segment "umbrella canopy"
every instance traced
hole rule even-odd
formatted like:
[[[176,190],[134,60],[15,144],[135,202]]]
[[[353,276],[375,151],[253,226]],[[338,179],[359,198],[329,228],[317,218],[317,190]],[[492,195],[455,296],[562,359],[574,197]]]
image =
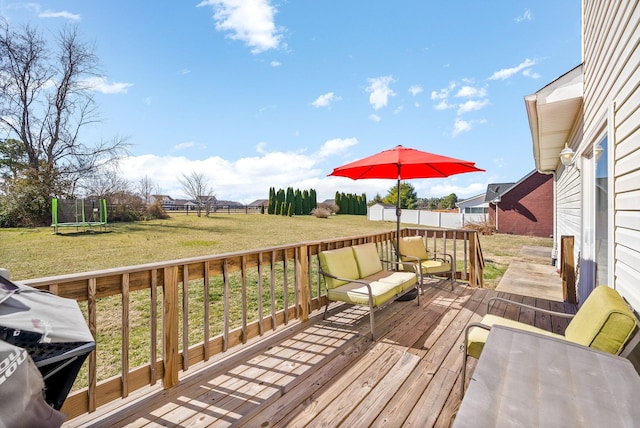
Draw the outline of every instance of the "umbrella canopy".
[[[485,170],[475,167],[476,163],[430,153],[398,145],[392,149],[387,150],[336,168],[328,175],[347,177],[355,180],[362,179],[397,179],[398,192],[396,213],[397,219],[397,248],[399,248],[400,236],[400,186],[401,180],[424,178],[442,178],[457,174],[471,172],[481,172]]]
[[[442,178],[457,174],[469,172],[481,172],[485,170],[475,167],[475,163],[430,153],[398,145],[394,149],[385,150],[373,155],[336,168],[328,175],[348,177],[355,180],[360,179],[393,179],[404,180],[422,178]]]

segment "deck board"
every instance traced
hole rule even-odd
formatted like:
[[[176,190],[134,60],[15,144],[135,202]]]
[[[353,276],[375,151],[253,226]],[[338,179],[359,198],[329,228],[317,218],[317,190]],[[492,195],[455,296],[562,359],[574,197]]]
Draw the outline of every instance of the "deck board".
[[[315,311],[307,323],[293,322],[279,332],[270,333],[238,350],[212,358],[208,364],[202,363],[183,376],[180,385],[164,391],[159,385],[103,408],[92,414],[80,416],[65,423],[65,427],[169,427],[241,426],[254,427],[342,426],[347,427],[450,426],[460,405],[460,372],[462,361],[461,345],[465,326],[471,321],[478,321],[485,313],[488,299],[497,295],[547,308],[575,311],[572,305],[458,285],[451,291],[447,281],[430,283],[419,301],[395,302],[376,312],[376,342],[370,339],[368,311],[364,308],[340,304],[332,304],[326,321],[322,319],[322,311]],[[567,320],[536,316],[530,311],[499,303],[491,307],[490,312],[563,333]],[[467,375],[471,375],[476,362],[470,358]]]

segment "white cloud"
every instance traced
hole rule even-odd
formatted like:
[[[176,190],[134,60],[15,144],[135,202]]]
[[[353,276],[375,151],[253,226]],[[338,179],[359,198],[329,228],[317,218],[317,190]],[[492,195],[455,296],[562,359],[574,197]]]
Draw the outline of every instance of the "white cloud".
[[[459,118],[457,118],[455,122],[454,127],[452,134],[454,137],[463,132],[469,132],[472,128],[472,123]]]
[[[530,10],[528,9],[526,9],[523,14],[523,15],[517,17],[513,20],[518,23],[525,21],[531,21],[532,19],[532,15]]]
[[[178,180],[182,173],[198,172],[205,171],[217,198],[248,203],[256,199],[268,198],[268,187],[285,188],[291,186],[295,188],[310,188],[308,182],[319,183],[324,175],[321,169],[317,168],[317,158],[294,152],[277,152],[273,153],[262,153],[258,156],[242,158],[232,162],[215,156],[200,160],[191,160],[182,156],[160,156],[152,155],[132,156],[122,160],[119,167],[125,179],[135,183],[146,175],[159,186],[162,193],[170,195],[175,198],[185,197],[185,193]],[[335,192],[335,187],[324,186],[322,197],[331,197]],[[320,190],[316,188],[320,195]]]
[[[414,96],[416,96],[421,93],[423,92],[423,88],[421,86],[417,85],[412,85],[409,89],[408,91]]]
[[[540,76],[538,73],[534,72],[530,69],[525,69],[522,73],[523,76],[529,77],[533,79],[537,79],[541,77]]]
[[[109,83],[105,77],[92,77],[84,80],[83,82],[88,89],[105,94],[127,93],[129,88],[134,85],[131,83],[121,83],[119,82]]]
[[[488,94],[486,88],[477,88],[470,86],[466,85],[461,87],[458,91],[455,96],[458,97],[465,97],[469,98],[474,97],[484,97]]]
[[[346,152],[348,148],[353,146],[357,144],[358,142],[357,138],[351,137],[353,138],[339,139],[341,138],[328,140],[322,145],[320,149],[315,155],[320,158],[325,158],[332,155],[341,154]]]
[[[398,114],[402,112],[404,108],[402,105],[400,106],[399,106],[394,110],[394,114]]]
[[[464,132],[469,132],[475,125],[485,123],[485,120],[481,120],[467,121],[457,117],[454,124],[454,128],[452,132],[452,136],[454,137]]]
[[[183,70],[179,70],[178,73],[180,75],[186,75],[191,73],[191,70],[187,69],[181,69]]]
[[[449,104],[447,99],[443,99],[437,104],[433,107],[437,110],[445,110],[453,108],[457,107],[456,106],[455,104]]]
[[[266,154],[267,152],[266,148],[267,146],[266,142],[262,142],[261,140],[256,146],[256,151],[261,154]]]
[[[281,64],[281,62],[277,61],[276,62],[275,60],[270,62],[270,65],[275,68],[275,67],[279,67]]]
[[[280,47],[282,30],[275,27],[274,17],[278,10],[267,0],[203,0],[196,7],[211,6],[214,10],[215,30],[227,33],[227,37],[233,40],[240,40],[251,48],[251,52],[255,54]]]
[[[511,68],[503,69],[493,73],[489,78],[489,80],[503,80],[507,79],[512,76],[536,64],[536,60],[525,59],[525,61],[516,66]]]
[[[75,21],[79,21],[81,18],[79,14],[76,14],[66,11],[55,12],[47,10],[38,14],[38,17],[43,18],[63,18],[69,20]]]
[[[6,5],[7,9],[26,9],[36,14],[40,18],[61,18],[74,21],[79,21],[81,18],[81,16],[68,11],[60,11],[56,12],[49,10],[42,12],[41,7],[39,3],[29,2],[24,3],[14,2]],[[0,3],[5,6],[4,2]]]
[[[313,106],[318,108],[323,107],[328,107],[333,101],[337,101],[341,99],[340,97],[335,95],[334,92],[331,92],[321,95],[315,100],[312,103]]]
[[[465,102],[459,105],[457,112],[458,115],[460,115],[467,112],[480,110],[489,104],[489,101],[485,99],[481,101],[471,100]]]
[[[185,142],[177,144],[172,147],[172,151],[179,151],[194,147],[196,143],[192,141],[188,141],[190,142]]]
[[[440,89],[439,91],[432,91],[431,95],[431,99],[433,100],[437,100],[446,99],[449,95],[450,92],[456,87],[456,83],[455,82],[451,82],[448,86],[448,87]]]
[[[378,110],[388,104],[389,97],[396,96],[395,92],[388,86],[395,80],[390,76],[385,76],[381,77],[368,79],[369,85],[366,89],[366,92],[370,93],[369,100],[370,104],[373,106],[374,110]]]
[[[372,121],[376,122],[380,122],[381,121],[381,117],[377,115],[372,113],[373,114],[370,114],[368,118]]]

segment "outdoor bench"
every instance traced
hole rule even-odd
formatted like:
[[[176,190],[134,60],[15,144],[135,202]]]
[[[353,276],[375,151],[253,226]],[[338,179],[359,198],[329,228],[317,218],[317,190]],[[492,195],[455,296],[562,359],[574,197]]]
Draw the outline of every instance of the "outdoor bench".
[[[323,317],[325,319],[330,301],[338,301],[360,305],[369,306],[371,335],[374,340],[374,310],[383,306],[409,291],[418,287],[418,277],[414,269],[410,272],[384,270],[376,245],[375,243],[369,243],[343,248],[323,251],[319,254],[320,270],[325,282],[327,294],[327,304]],[[412,263],[384,261],[397,266]],[[419,306],[419,292],[417,297]]]

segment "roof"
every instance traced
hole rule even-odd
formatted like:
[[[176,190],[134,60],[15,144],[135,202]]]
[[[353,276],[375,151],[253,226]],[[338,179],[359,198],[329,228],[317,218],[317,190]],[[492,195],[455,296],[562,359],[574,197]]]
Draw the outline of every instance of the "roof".
[[[501,196],[514,186],[517,183],[491,183],[493,184],[488,184],[487,189],[485,196],[485,202],[492,202],[496,197]]]
[[[556,170],[559,164],[559,154],[565,144],[570,142],[573,130],[577,121],[582,117],[583,89],[583,68],[581,64],[533,94],[525,96],[525,102],[533,144],[534,159],[537,170],[544,173],[549,173]]]
[[[472,202],[475,202],[475,200],[482,200],[484,203],[484,197],[486,196],[486,192],[474,196],[469,198],[463,199],[458,200],[455,204],[456,206],[460,206],[460,204],[464,204]]]

